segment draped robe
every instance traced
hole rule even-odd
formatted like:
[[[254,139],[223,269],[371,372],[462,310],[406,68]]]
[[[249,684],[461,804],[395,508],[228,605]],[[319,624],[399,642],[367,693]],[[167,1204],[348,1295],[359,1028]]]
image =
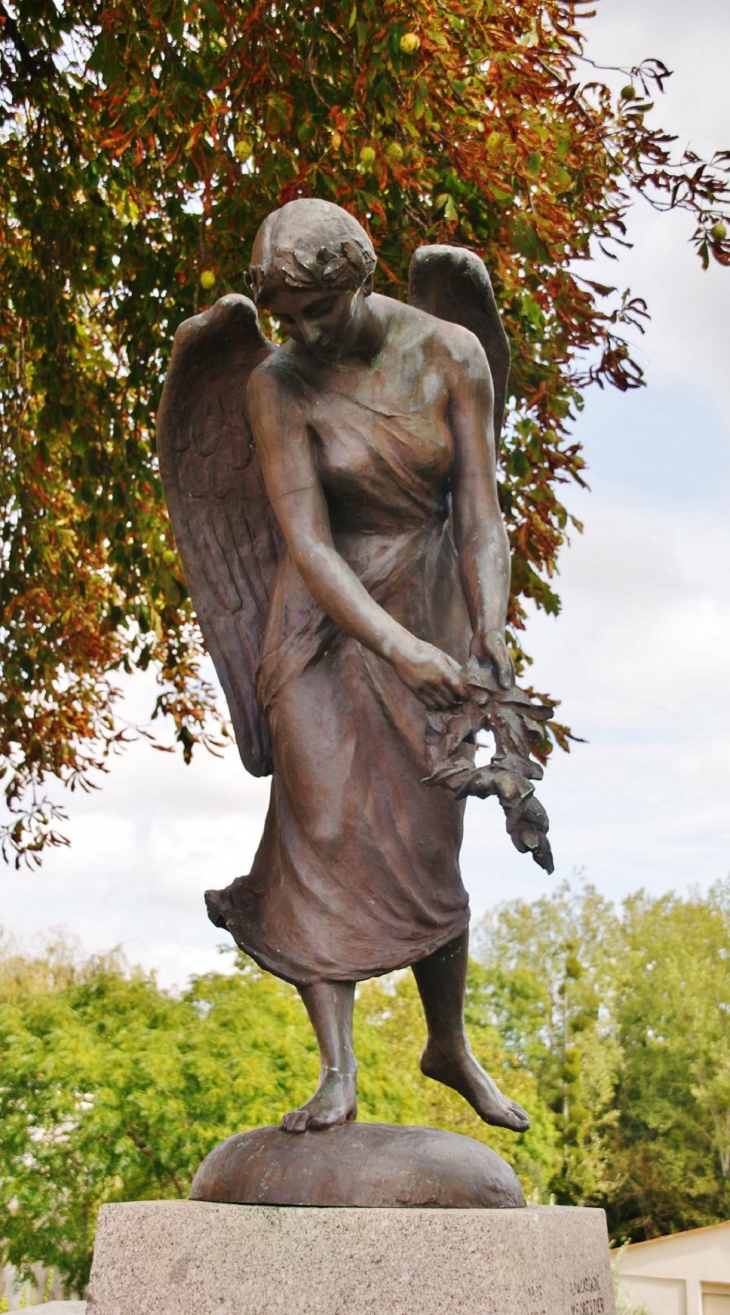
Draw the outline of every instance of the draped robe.
[[[320,980],[360,980],[413,964],[461,934],[469,923],[469,908],[458,865],[465,805],[444,789],[426,786],[426,707],[403,685],[390,664],[339,629],[313,599],[288,552],[283,555],[275,579],[257,679],[257,696],[270,728],[275,771],[264,832],[250,873],[208,897],[211,914],[262,967],[300,986]],[[450,523],[448,489],[454,446],[443,409],[420,395],[412,409],[389,411],[329,388],[309,394],[309,424],[336,548],[380,606],[420,639],[431,642],[463,664],[468,656],[471,630]]]

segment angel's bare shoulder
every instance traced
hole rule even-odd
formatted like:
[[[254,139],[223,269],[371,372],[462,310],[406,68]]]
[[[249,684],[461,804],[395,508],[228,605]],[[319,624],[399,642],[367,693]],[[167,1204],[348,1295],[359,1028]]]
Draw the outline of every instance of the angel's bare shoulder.
[[[476,335],[464,326],[443,320],[413,306],[387,298],[380,298],[381,302],[386,303],[389,322],[388,340],[394,350],[415,351],[441,366],[448,377],[468,375],[473,378],[491,377],[485,351]]]
[[[246,413],[255,426],[270,417],[276,420],[277,425],[284,423],[290,428],[296,425],[297,419],[301,419],[303,405],[306,401],[307,385],[300,373],[295,370],[290,354],[284,348],[269,356],[252,371],[246,391]]]
[[[387,343],[394,356],[400,356],[404,372],[413,367],[417,371],[436,371],[452,396],[475,387],[481,391],[492,392],[492,378],[484,348],[471,330],[434,316],[413,306],[383,297],[388,302],[387,311],[389,322]]]
[[[268,461],[291,461],[308,449],[309,444],[305,390],[301,378],[292,377],[291,369],[280,358],[286,354],[281,350],[258,365],[250,376],[245,397],[245,410],[256,445],[261,455],[268,454]]]

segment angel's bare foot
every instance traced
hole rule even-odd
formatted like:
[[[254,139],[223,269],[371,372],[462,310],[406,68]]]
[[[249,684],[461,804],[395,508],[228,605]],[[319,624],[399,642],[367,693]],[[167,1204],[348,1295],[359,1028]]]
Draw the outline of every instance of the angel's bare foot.
[[[493,1080],[479,1065],[468,1046],[460,1046],[456,1049],[445,1050],[429,1040],[421,1056],[420,1066],[424,1075],[454,1089],[470,1103],[478,1115],[489,1125],[503,1127],[516,1132],[525,1132],[530,1126],[529,1116],[521,1106],[503,1095]]]
[[[357,1110],[356,1089],[356,1073],[342,1073],[336,1069],[326,1069],[322,1075],[317,1090],[311,1100],[301,1107],[290,1112],[283,1117],[281,1125],[284,1130],[291,1133],[301,1133],[309,1130],[319,1130],[344,1123],[355,1119]]]

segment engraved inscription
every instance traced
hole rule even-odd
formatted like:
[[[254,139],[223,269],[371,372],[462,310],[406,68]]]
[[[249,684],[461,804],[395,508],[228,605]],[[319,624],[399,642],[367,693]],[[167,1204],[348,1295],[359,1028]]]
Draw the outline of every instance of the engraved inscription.
[[[591,1275],[585,1275],[580,1278],[571,1280],[569,1291],[571,1298],[577,1298],[571,1302],[570,1315],[604,1315],[605,1309],[604,1299],[600,1294],[600,1277],[596,1274]]]

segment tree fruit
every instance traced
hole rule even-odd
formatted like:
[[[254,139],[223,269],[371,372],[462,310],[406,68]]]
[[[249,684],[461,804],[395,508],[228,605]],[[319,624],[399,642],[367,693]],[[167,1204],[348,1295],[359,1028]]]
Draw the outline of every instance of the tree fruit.
[[[370,169],[375,161],[376,153],[372,146],[362,146],[359,156],[360,164],[366,169]]]
[[[209,290],[215,285],[216,277],[212,270],[204,270],[200,275],[200,286],[205,290]]]
[[[391,164],[398,164],[402,160],[404,153],[403,149],[399,143],[393,140],[386,148],[385,153],[386,157]]]
[[[400,49],[404,54],[411,55],[415,53],[420,48],[420,38],[416,33],[408,32],[401,37],[400,44]]]

